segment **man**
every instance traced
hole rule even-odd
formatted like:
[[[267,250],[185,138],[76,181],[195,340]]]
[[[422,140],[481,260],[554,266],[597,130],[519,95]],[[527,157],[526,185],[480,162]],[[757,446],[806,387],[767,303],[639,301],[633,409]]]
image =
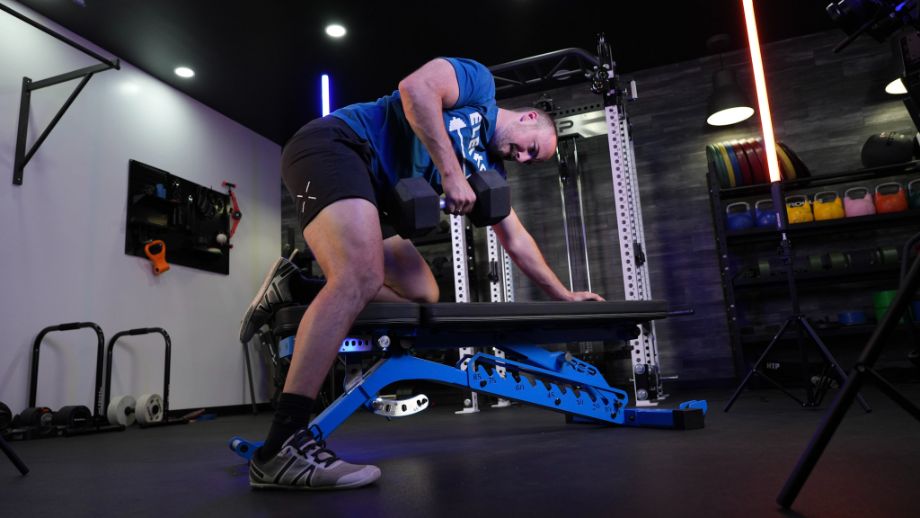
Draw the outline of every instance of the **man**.
[[[306,431],[314,400],[342,342],[359,312],[371,301],[437,302],[440,294],[432,272],[410,241],[398,237],[388,224],[384,212],[390,189],[402,177],[423,176],[444,195],[448,212],[461,215],[471,211],[476,198],[465,177],[473,170],[502,169],[501,159],[527,164],[551,159],[556,149],[555,125],[548,115],[538,110],[510,111],[496,107],[494,80],[486,67],[467,59],[439,58],[426,64],[400,82],[398,91],[373,103],[351,105],[306,125],[287,142],[282,155],[282,179],[296,202],[304,238],[326,278],[326,284],[312,300],[298,328],[289,372],[268,437],[250,463],[250,485],[259,488],[324,489],[359,487],[373,482],[381,476],[378,467],[347,464]],[[493,227],[502,245],[519,268],[555,300],[604,300],[592,292],[570,292],[549,268],[535,242],[513,211]],[[291,280],[295,267],[281,258],[270,271],[243,320],[240,339],[246,343],[280,303],[292,301]]]

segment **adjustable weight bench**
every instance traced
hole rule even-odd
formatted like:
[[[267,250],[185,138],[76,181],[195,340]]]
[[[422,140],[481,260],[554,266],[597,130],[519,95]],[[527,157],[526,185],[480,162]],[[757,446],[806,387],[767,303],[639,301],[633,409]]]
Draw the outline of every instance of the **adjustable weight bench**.
[[[583,302],[457,303],[420,304],[410,303],[372,303],[356,318],[351,334],[365,338],[348,338],[340,348],[341,353],[380,351],[384,357],[357,379],[346,379],[346,391],[310,423],[309,429],[317,440],[324,440],[356,410],[363,407],[388,417],[400,417],[417,413],[427,407],[427,397],[420,396],[400,401],[378,398],[379,391],[395,382],[407,380],[426,380],[538,406],[590,421],[626,426],[684,429],[703,428],[706,401],[683,402],[678,409],[629,408],[627,392],[610,386],[595,367],[564,352],[547,351],[538,345],[576,341],[630,340],[639,336],[640,327],[668,315],[668,303],[661,301]],[[413,356],[413,350],[493,346],[505,352],[505,358],[480,352],[460,359],[454,367]],[[281,308],[274,316],[272,327],[275,337],[291,340],[307,306]],[[235,437],[230,442],[231,450],[248,459],[260,444]]]

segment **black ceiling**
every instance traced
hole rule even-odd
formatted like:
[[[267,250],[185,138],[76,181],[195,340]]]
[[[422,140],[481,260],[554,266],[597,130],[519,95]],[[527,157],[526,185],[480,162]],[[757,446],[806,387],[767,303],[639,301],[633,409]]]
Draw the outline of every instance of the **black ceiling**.
[[[708,55],[705,42],[712,34],[729,33],[736,49],[745,44],[740,0],[670,0],[627,2],[611,0],[456,0],[452,1],[378,0],[297,1],[293,0],[21,0],[23,4],[222,113],[279,144],[310,119],[319,116],[319,75],[327,72],[333,80],[333,107],[374,99],[393,90],[400,79],[427,60],[440,55],[470,57],[492,65],[567,47],[580,47],[594,52],[596,32],[606,32],[620,70],[627,72]],[[763,41],[772,41],[833,28],[823,8],[829,0],[773,0],[757,2]],[[349,31],[346,37],[336,41],[326,36],[323,29],[331,21],[341,22]],[[197,72],[192,80],[181,80],[172,71],[178,64],[187,64]]]

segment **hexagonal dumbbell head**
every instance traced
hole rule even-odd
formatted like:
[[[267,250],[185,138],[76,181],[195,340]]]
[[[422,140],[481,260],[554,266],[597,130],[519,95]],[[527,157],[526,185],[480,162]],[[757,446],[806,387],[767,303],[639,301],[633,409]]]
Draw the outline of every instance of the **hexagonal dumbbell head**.
[[[479,227],[496,224],[509,215],[511,207],[510,194],[510,188],[505,179],[495,170],[475,172],[467,179],[477,197],[476,203],[472,211],[469,215],[470,220],[475,226]]]
[[[428,182],[423,177],[415,177],[399,180],[394,189],[394,199],[391,205],[390,214],[392,223],[401,237],[407,238],[417,237],[425,234],[435,228],[440,221],[439,198],[437,194]]]

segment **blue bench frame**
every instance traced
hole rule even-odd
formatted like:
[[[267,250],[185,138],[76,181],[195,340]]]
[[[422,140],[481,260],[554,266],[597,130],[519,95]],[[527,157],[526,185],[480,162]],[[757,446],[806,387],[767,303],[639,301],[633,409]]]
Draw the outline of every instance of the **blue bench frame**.
[[[478,329],[467,332],[421,327],[404,323],[392,327],[384,326],[374,329],[371,335],[397,337],[381,359],[342,395],[310,423],[309,429],[316,440],[325,440],[356,411],[362,407],[372,411],[380,390],[393,383],[401,381],[424,380],[533,405],[573,416],[579,422],[605,423],[622,426],[679,429],[702,428],[707,405],[705,401],[686,401],[676,409],[638,408],[628,407],[628,396],[625,391],[611,387],[595,367],[564,352],[550,352],[537,345],[506,343],[513,337],[534,340],[536,334],[533,330],[513,332],[494,332]],[[413,356],[411,348],[404,348],[399,344],[410,344],[415,348],[453,348],[463,344],[491,345],[505,352],[507,359],[481,352],[461,359],[454,365],[447,365]],[[563,330],[559,333],[541,333],[540,342],[564,341],[559,338],[597,340],[602,335],[607,338],[637,325],[635,321],[628,321],[616,332],[608,323],[602,326]],[[230,449],[247,460],[262,443],[235,437],[230,440]]]

